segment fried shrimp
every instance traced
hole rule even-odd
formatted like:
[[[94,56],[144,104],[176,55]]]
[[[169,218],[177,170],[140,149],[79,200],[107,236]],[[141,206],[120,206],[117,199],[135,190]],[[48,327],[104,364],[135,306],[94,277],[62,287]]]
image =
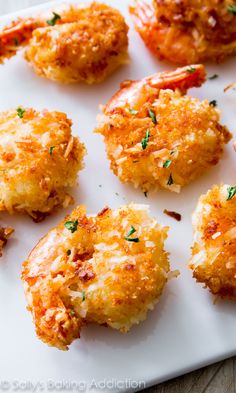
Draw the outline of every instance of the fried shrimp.
[[[122,332],[127,332],[134,325],[145,319],[148,310],[152,310],[157,302],[168,279],[169,266],[168,255],[164,249],[164,242],[167,237],[168,228],[160,226],[148,213],[148,206],[144,205],[131,204],[115,210],[105,208],[96,216],[87,216],[84,206],[77,207],[63,222],[53,229],[43,238],[39,242],[23,265],[22,278],[29,309],[33,316],[37,334],[43,341],[52,346],[65,350],[73,340],[80,337],[80,331],[82,326],[89,323],[95,323],[109,326]]]
[[[25,19],[20,19],[13,21],[11,25],[3,29],[0,33],[0,62],[15,55],[19,48],[26,45],[25,59],[30,63],[37,74],[57,82],[68,83],[85,82],[90,84],[101,82],[119,66],[127,61],[128,35],[128,28],[123,17],[118,10],[103,4],[95,2],[88,6],[82,6],[77,4],[71,5],[65,5],[60,9],[55,12]]]
[[[67,207],[74,199],[66,193],[66,188],[76,185],[77,172],[82,168],[82,162],[85,151],[84,145],[75,137],[71,136],[71,127],[72,123],[64,113],[56,112],[50,112],[46,110],[39,112],[32,109],[27,109],[20,108],[0,113],[0,211],[8,211],[9,213],[20,212],[24,212],[31,216],[35,221],[39,221],[49,214],[57,207],[62,206]]]
[[[221,297],[236,298],[236,199],[235,195],[236,191],[236,186],[222,185],[220,186],[215,186],[204,195],[201,196],[193,216],[194,242],[192,250],[192,257],[190,263],[190,267],[193,271],[193,276],[197,281],[205,284],[213,294]]]
[[[201,100],[184,95],[188,88],[200,86],[204,82],[205,72],[203,65],[193,65],[189,67],[180,68],[175,71],[158,73],[138,81],[127,81],[122,84],[120,89],[103,109],[103,114],[98,117],[99,124],[96,131],[104,136],[108,157],[111,162],[111,168],[121,181],[133,183],[135,187],[141,187],[144,192],[152,188],[161,187],[178,193],[181,187],[189,183],[204,172],[208,168],[217,163],[222,155],[224,144],[230,140],[231,136],[227,128],[219,123],[220,114],[218,110],[206,100]]]
[[[225,57],[236,53],[236,5],[235,1],[227,0],[184,0],[179,1],[175,0],[153,0],[152,4],[148,4],[142,0],[136,0],[130,10],[133,17],[136,28],[147,46],[159,59],[165,59],[177,64],[183,65],[208,61],[207,60],[221,62]]]

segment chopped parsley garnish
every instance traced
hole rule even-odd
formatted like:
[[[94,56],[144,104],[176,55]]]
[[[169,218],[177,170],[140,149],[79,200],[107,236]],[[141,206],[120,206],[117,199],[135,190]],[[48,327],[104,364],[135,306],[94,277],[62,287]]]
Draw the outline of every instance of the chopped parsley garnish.
[[[170,186],[174,183],[171,173],[167,182],[167,185]]]
[[[163,168],[168,168],[171,164],[172,162],[173,161],[169,159],[167,160],[163,163]]]
[[[54,15],[52,19],[46,21],[48,25],[53,26],[56,24],[57,20],[61,19],[61,16],[54,12],[53,11],[53,15]]]
[[[157,121],[156,116],[154,112],[151,108],[148,108],[148,112],[150,117],[151,117],[152,120],[155,125],[157,124]]]
[[[213,74],[212,76],[208,77],[208,80],[213,80],[219,77],[218,74]]]
[[[190,66],[186,71],[190,73],[192,73],[196,71],[196,68],[192,66]]]
[[[234,15],[236,15],[236,6],[234,5],[229,5],[227,8],[229,12],[230,12]]]
[[[228,195],[227,200],[227,201],[233,198],[236,193],[236,186],[231,186],[227,188]]]
[[[138,114],[138,110],[135,110],[131,108],[128,109],[128,110],[130,114],[134,115]]]
[[[18,106],[17,110],[16,110],[19,117],[20,118],[22,119],[24,117],[25,111],[25,110],[19,107]]]
[[[213,100],[209,102],[210,105],[214,107],[218,106],[217,105],[217,101],[215,100]]]
[[[66,252],[68,256],[71,255],[71,250],[69,248]]]
[[[77,229],[78,225],[78,220],[74,220],[76,221],[69,221],[65,222],[64,226],[70,231],[72,232],[70,233],[74,233]]]
[[[144,150],[147,148],[148,143],[150,135],[150,131],[148,130],[147,129],[145,136],[142,140],[141,143],[143,151]]]
[[[82,301],[85,301],[86,298],[85,293],[86,292],[82,291]]]
[[[55,147],[56,146],[51,146],[49,149],[49,154],[52,155],[53,151],[53,150]]]
[[[144,195],[147,199],[147,196],[148,198],[147,191],[144,191]]]
[[[139,238],[133,238],[129,237],[132,236],[136,231],[136,230],[132,225],[131,227],[126,236],[125,235],[125,240],[132,242],[137,242],[135,243],[139,242]]]
[[[16,38],[14,38],[14,44],[17,46],[19,46],[19,40]]]

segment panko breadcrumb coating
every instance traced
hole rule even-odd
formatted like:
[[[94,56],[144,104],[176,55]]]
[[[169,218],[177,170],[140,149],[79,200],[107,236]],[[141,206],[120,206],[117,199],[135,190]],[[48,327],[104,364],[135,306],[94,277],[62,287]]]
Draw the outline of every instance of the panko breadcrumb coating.
[[[144,0],[136,0],[130,10],[137,30],[148,47],[160,60],[165,59],[177,64],[183,65],[210,61],[214,61],[218,62],[223,61],[225,57],[236,53],[236,0],[153,0],[151,5]]]
[[[203,65],[194,65],[172,71],[155,74],[139,81],[127,81],[122,84],[120,89],[103,109],[103,115],[98,117],[99,123],[96,131],[104,136],[108,158],[111,162],[111,168],[121,181],[133,183],[135,187],[140,187],[145,191],[154,188],[162,187],[171,191],[179,192],[181,187],[189,183],[219,161],[222,155],[225,144],[232,138],[227,128],[219,123],[220,111],[206,100],[202,101],[198,99],[185,95],[187,89],[194,86],[200,86],[205,78],[205,71]]]
[[[118,67],[127,61],[128,35],[128,28],[123,17],[119,11],[105,4],[94,2],[88,6],[75,4],[64,5],[55,12],[50,12],[44,15],[13,21],[11,25],[7,27],[0,32],[0,63],[6,58],[13,56],[20,47],[26,46],[25,57],[28,62],[32,65],[36,73],[51,80],[64,83],[68,83],[85,82],[90,84],[101,82]]]
[[[205,284],[213,294],[221,297],[236,298],[236,195],[236,186],[222,185],[220,186],[215,186],[204,195],[200,197],[197,207],[193,214],[194,244],[192,250],[192,257],[190,263],[190,267],[193,271],[193,276],[197,281]]]
[[[76,185],[77,173],[83,167],[82,163],[85,152],[85,148],[78,138],[71,136],[71,130],[72,122],[67,118],[66,114],[59,112],[39,111],[19,107],[19,108],[0,113],[0,211],[8,211],[9,213],[20,212],[29,214],[35,221],[39,221],[52,212],[55,208],[60,206],[67,207],[74,199],[67,193],[66,188]]]
[[[9,238],[12,234],[14,231],[14,229],[10,227],[2,227],[0,224],[0,258],[2,255],[3,249],[5,245],[6,245]]]
[[[167,281],[169,269],[168,255],[164,249],[164,242],[167,237],[168,228],[160,226],[148,213],[148,206],[144,205],[131,204],[115,210],[105,208],[96,216],[87,216],[84,206],[77,207],[66,219],[42,238],[23,265],[22,279],[28,303],[28,309],[32,312],[37,334],[43,341],[52,346],[65,350],[73,340],[80,337],[80,328],[87,323],[95,323],[109,326],[122,332],[127,332],[134,325],[145,319],[148,310],[152,310],[158,300]]]

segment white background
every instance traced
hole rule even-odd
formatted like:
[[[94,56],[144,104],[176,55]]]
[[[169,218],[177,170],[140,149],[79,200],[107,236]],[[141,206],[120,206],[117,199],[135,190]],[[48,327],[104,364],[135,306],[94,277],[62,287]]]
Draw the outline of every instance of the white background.
[[[104,327],[91,326],[83,329],[81,339],[74,343],[67,353],[48,347],[36,338],[30,314],[25,310],[25,301],[20,280],[21,264],[37,241],[66,214],[63,210],[36,226],[28,217],[1,215],[1,222],[14,226],[17,230],[10,241],[0,264],[0,379],[44,381],[50,380],[91,381],[94,377],[98,382],[105,378],[145,380],[147,384],[155,383],[236,353],[236,304],[229,302],[220,302],[214,306],[212,296],[191,278],[191,273],[186,267],[190,254],[190,247],[192,243],[191,214],[196,204],[198,197],[214,184],[222,182],[235,183],[236,155],[233,150],[231,141],[227,147],[222,161],[215,167],[206,172],[202,177],[187,187],[178,195],[165,191],[150,193],[147,200],[140,190],[134,190],[132,186],[122,185],[109,169],[101,136],[91,133],[95,127],[99,104],[104,104],[118,88],[120,82],[125,79],[136,79],[161,70],[174,68],[173,65],[158,62],[147,50],[133,28],[127,10],[128,0],[109,0],[108,2],[121,9],[130,26],[130,64],[121,68],[105,82],[98,86],[63,86],[38,77],[24,61],[21,53],[0,67],[0,110],[20,106],[31,106],[39,109],[60,110],[66,112],[73,121],[73,133],[79,135],[86,145],[88,152],[85,169],[80,176],[80,186],[73,192],[77,203],[86,203],[89,213],[95,213],[106,205],[117,208],[121,203],[137,202],[150,204],[152,214],[162,223],[171,226],[166,247],[171,254],[171,264],[173,269],[178,268],[181,273],[179,278],[171,281],[166,288],[160,302],[144,323],[135,327],[126,335]],[[222,123],[227,125],[233,133],[236,129],[235,112],[235,90],[223,94],[223,88],[235,79],[235,61],[229,59],[223,65],[207,66],[208,75],[219,74],[219,78],[213,81],[207,81],[201,89],[192,89],[189,93],[200,98],[216,99],[222,112]],[[182,214],[183,218],[180,224],[162,213],[165,208]],[[7,1],[9,6],[14,2]]]
[[[47,0],[0,0],[0,15],[7,13],[16,11],[20,9],[33,6],[38,4],[45,3],[46,3]]]

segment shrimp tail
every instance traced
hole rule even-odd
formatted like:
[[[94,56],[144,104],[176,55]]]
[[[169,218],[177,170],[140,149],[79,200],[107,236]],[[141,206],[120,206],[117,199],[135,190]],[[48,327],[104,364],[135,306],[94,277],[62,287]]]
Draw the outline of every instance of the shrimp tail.
[[[132,17],[137,32],[138,32],[148,48],[155,54],[159,54],[157,55],[160,56],[158,42],[162,41],[162,32],[159,28],[157,22],[154,9],[151,5],[144,2],[140,0],[136,0],[133,5],[129,7],[130,13]]]
[[[160,89],[171,89],[173,90],[178,89],[184,94],[189,88],[196,87],[200,87],[204,82],[206,78],[206,73],[204,65],[200,64],[192,65],[179,68],[173,71],[168,71],[160,73],[155,74],[146,78],[147,82],[153,87]]]
[[[6,58],[10,58],[16,54],[18,50],[27,44],[32,36],[33,31],[36,27],[40,27],[40,24],[33,18],[28,18],[26,19],[19,19],[14,21],[8,26],[7,26],[0,31],[0,64],[4,62]]]
[[[200,87],[206,79],[206,73],[204,65],[198,64],[200,65],[193,65],[175,69],[177,70],[156,73],[139,81],[126,81],[122,83],[119,91],[115,93],[115,94],[105,108],[105,113],[109,113],[119,108],[127,106],[133,108],[141,104],[150,100],[157,99],[159,95],[159,91],[162,89],[180,90],[182,94],[185,94],[188,89],[194,87]]]

